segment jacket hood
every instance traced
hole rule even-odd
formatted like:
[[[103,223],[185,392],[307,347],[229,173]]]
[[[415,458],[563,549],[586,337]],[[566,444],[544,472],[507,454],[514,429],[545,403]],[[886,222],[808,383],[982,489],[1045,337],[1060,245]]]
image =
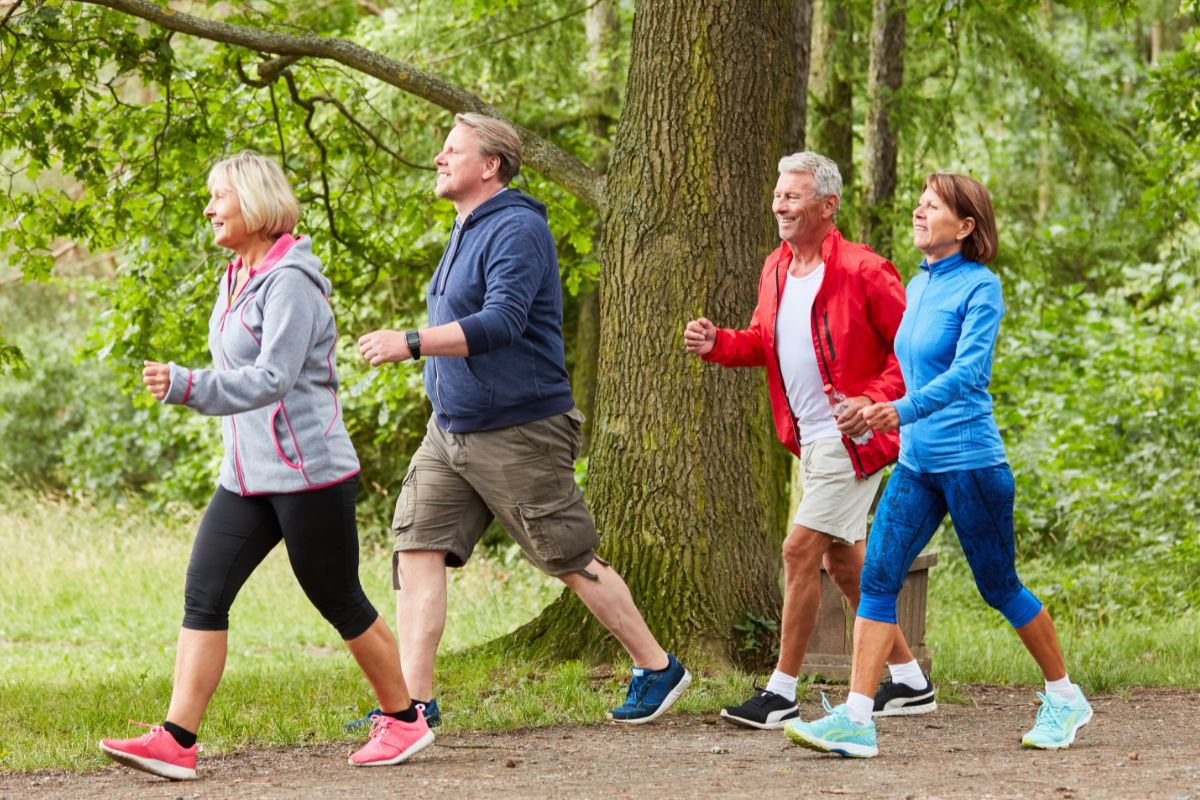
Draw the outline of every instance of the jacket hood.
[[[513,188],[508,188],[497,193],[471,212],[464,223],[464,229],[473,225],[479,220],[491,215],[507,209],[522,207],[535,211],[543,221],[548,219],[546,207],[543,203]]]
[[[314,283],[325,297],[329,297],[332,285],[328,278],[322,273],[322,262],[312,253],[311,238],[304,236],[294,236],[288,232],[279,237],[259,264],[253,268],[247,290],[255,288],[265,282],[269,276],[283,269],[293,269],[301,271]],[[228,266],[230,275],[241,266],[242,260],[240,256]]]

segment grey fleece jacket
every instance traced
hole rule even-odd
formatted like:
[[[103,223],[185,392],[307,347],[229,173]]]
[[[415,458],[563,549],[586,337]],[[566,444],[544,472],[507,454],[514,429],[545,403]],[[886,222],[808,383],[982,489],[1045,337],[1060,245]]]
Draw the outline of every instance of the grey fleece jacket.
[[[209,345],[216,368],[193,370],[170,363],[170,385],[164,402],[184,405],[203,414],[221,416],[224,451],[219,480],[221,486],[240,495],[291,493],[321,489],[357,474],[360,465],[343,423],[337,396],[338,381],[335,365],[336,328],[328,297],[331,286],[307,238],[283,234],[255,269],[239,295],[229,303],[240,259],[231,264],[222,278],[209,325]]]

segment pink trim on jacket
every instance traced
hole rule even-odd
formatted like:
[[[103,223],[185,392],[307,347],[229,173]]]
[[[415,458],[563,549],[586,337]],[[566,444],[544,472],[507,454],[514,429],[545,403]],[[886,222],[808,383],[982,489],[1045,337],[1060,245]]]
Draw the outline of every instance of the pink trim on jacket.
[[[239,496],[258,496],[288,494],[296,494],[317,491],[340,483],[360,473],[362,468],[357,468],[344,475],[323,484],[309,486],[309,487],[292,492],[258,492],[242,491]]]
[[[278,456],[285,465],[292,469],[301,470],[300,465],[291,461],[286,456],[282,450],[275,432],[275,419],[283,409],[281,402],[271,415],[269,424],[272,441]],[[289,424],[289,433],[291,432]]]
[[[261,348],[262,344],[261,340],[256,336],[251,328],[244,319],[244,313],[256,295],[252,294],[246,298],[239,313],[239,320],[247,332],[259,347]]]
[[[280,235],[264,257],[250,272],[250,276],[260,274],[273,268],[292,246],[302,240],[303,236],[294,236],[290,233],[285,233]],[[227,274],[242,267],[242,257],[238,256],[229,266]]]
[[[180,401],[180,405],[186,404],[187,399],[190,395],[190,391],[193,383],[193,372],[189,368],[188,375],[188,379],[182,399]]]

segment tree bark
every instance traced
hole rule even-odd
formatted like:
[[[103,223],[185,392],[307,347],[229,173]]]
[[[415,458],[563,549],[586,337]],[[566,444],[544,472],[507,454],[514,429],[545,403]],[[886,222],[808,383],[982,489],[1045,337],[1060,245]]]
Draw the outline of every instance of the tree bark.
[[[664,646],[726,663],[734,652],[735,624],[779,612],[778,557],[772,537],[782,524],[784,486],[760,370],[725,370],[685,355],[682,344],[683,323],[703,314],[726,326],[743,327],[754,307],[761,262],[773,239],[769,203],[775,163],[784,140],[790,92],[786,78],[794,67],[789,0],[663,0],[640,7],[634,21],[630,75],[609,173],[603,253],[601,326],[603,338],[589,499],[603,538],[602,553],[625,578],[649,624]],[[573,597],[562,597],[514,637],[540,652],[600,660],[616,652],[616,645]]]
[[[785,150],[790,153],[804,150],[806,141],[808,96],[813,32],[813,0],[793,0],[792,5],[794,74],[791,84],[790,115]]]
[[[810,124],[810,149],[829,157],[838,164],[847,193],[854,180],[853,147],[853,21],[845,0],[815,0],[813,15],[813,46],[809,84],[811,103],[808,113]]]
[[[599,175],[607,172],[610,149],[608,145],[609,130],[617,115],[620,101],[614,70],[613,58],[620,34],[620,24],[614,0],[599,0],[586,11],[585,22],[588,57],[587,71],[593,92],[589,99],[589,127],[598,144],[592,166]],[[571,379],[576,405],[584,413],[582,456],[590,455],[595,411],[599,353],[601,345],[600,312],[600,290],[598,285],[591,285],[582,290],[578,299],[579,307],[575,343],[575,369]]]
[[[897,134],[891,118],[903,77],[903,50],[905,41],[906,11],[904,0],[873,0],[870,58],[867,90],[868,104],[865,129],[863,197],[860,238],[885,257],[892,258],[892,206],[897,184]]]

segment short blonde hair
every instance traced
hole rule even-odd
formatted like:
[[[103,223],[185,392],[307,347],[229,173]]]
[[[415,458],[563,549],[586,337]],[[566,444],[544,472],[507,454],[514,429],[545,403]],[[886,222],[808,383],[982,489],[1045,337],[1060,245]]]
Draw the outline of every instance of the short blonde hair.
[[[501,161],[498,176],[501,182],[506,185],[519,174],[522,163],[522,151],[520,137],[512,126],[505,121],[477,113],[460,113],[455,115],[454,123],[467,126],[475,132],[480,142],[481,153],[486,158],[497,156]]]
[[[250,232],[263,232],[273,237],[292,232],[300,215],[299,204],[285,175],[276,162],[250,150],[245,150],[215,164],[208,175],[207,184],[210,191],[223,179],[237,193],[243,217]]]

